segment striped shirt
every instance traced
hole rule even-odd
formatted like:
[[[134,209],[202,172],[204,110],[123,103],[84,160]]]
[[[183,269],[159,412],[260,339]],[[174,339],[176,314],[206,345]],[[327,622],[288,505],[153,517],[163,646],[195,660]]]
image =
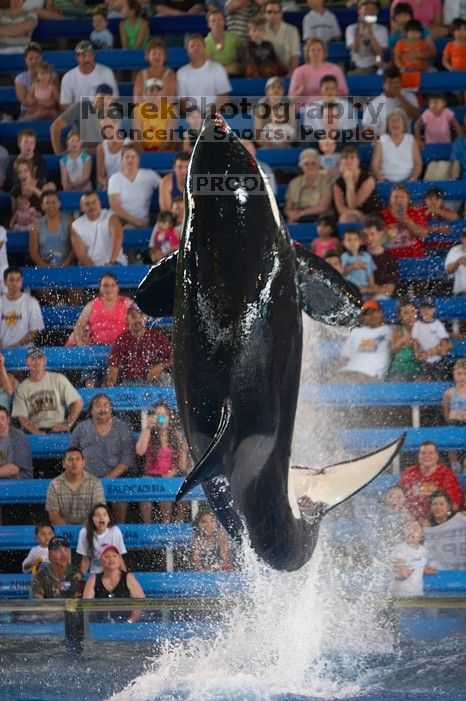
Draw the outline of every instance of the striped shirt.
[[[103,486],[100,480],[84,470],[82,479],[77,489],[72,489],[64,473],[52,480],[48,488],[47,492],[45,508],[47,512],[58,512],[67,524],[83,524],[86,520],[93,506],[99,503],[105,503],[105,499]]]

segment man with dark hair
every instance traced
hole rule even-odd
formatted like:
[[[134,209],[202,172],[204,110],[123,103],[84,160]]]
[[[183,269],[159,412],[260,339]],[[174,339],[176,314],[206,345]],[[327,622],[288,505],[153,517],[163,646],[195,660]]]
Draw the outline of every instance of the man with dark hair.
[[[0,344],[2,348],[14,348],[30,346],[44,326],[42,314],[38,301],[28,293],[22,292],[23,277],[20,268],[9,266],[4,272],[4,286],[6,290],[5,294],[0,297]]]
[[[179,151],[174,157],[172,172],[162,177],[159,186],[159,211],[170,211],[173,203],[173,199],[178,196],[183,195],[184,191],[188,167],[190,158],[190,154],[185,151]]]
[[[377,217],[367,217],[364,223],[363,230],[363,236],[367,241],[367,250],[373,259],[376,265],[376,269],[374,272],[374,284],[367,287],[367,293],[379,299],[384,299],[389,298],[393,295],[399,279],[397,262],[389,250],[385,248],[382,242],[385,230],[385,226],[382,220]]]
[[[76,447],[70,447],[66,452],[62,462],[64,472],[50,482],[47,492],[45,507],[52,525],[63,524],[84,524],[93,506],[100,503],[105,503],[103,485],[99,479],[85,470],[85,461],[81,450]]]
[[[417,464],[407,467],[402,473],[400,480],[400,485],[403,489],[407,498],[407,506],[416,519],[426,519],[429,512],[429,498],[432,493],[438,490],[446,492],[452,501],[455,512],[463,504],[463,498],[461,486],[457,476],[451,467],[440,463],[440,457],[437,445],[432,441],[424,441],[419,447]]]
[[[386,132],[386,124],[387,116],[396,109],[400,109],[404,111],[408,120],[411,121],[417,118],[420,113],[419,105],[415,94],[411,91],[405,90],[401,88],[401,74],[399,70],[396,66],[390,66],[385,69],[383,76],[383,92],[371,100],[367,105],[364,111],[362,119],[362,123],[364,127],[372,129],[375,134],[379,136]]]
[[[28,440],[24,433],[17,428],[11,425],[9,411],[4,407],[0,405],[0,479],[13,478],[19,477],[26,478],[33,478],[33,468],[31,452]]]
[[[72,566],[70,545],[68,539],[55,535],[48,543],[49,562],[43,562],[38,570],[32,577],[30,595],[34,599],[65,598],[81,598],[83,587],[83,581],[81,573]]]
[[[299,33],[296,27],[288,23],[283,21],[283,10],[280,0],[269,0],[265,6],[266,31],[265,36],[265,40],[271,42],[278,58],[290,74],[299,66],[301,52]]]

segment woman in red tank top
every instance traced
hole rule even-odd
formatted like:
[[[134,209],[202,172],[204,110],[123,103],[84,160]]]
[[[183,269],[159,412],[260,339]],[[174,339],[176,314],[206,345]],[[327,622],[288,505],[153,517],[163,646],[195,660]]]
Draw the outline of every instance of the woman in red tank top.
[[[169,405],[162,401],[156,403],[148,414],[146,425],[142,430],[136,444],[136,452],[140,457],[145,457],[144,468],[144,475],[150,477],[161,477],[166,478],[180,476],[186,472],[187,462],[187,453],[186,444],[177,420]],[[174,503],[170,502],[159,502],[158,506],[163,522],[167,523],[172,521]],[[152,523],[152,502],[144,502],[139,505],[143,523]],[[177,506],[185,507],[181,503]],[[178,515],[182,514],[183,510]]]

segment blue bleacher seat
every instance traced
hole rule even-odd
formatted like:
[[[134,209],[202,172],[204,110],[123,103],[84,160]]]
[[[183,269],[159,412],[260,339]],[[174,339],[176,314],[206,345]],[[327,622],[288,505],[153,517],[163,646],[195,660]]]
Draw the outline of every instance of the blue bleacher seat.
[[[107,271],[111,272],[117,277],[122,288],[136,288],[149,270],[149,265],[139,265],[94,267],[78,266],[71,266],[67,268],[44,268],[26,267],[22,268],[24,287],[35,289],[47,288],[60,289],[98,287],[99,281],[103,273]]]

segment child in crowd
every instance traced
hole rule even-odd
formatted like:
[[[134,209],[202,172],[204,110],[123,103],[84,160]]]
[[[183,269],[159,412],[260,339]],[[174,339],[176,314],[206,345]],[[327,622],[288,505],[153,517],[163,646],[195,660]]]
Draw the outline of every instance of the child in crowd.
[[[175,222],[173,214],[169,211],[160,211],[157,217],[155,225],[150,238],[149,245],[150,257],[152,262],[157,262],[170,253],[178,248],[179,242],[179,238],[175,230]]]
[[[93,30],[91,33],[89,38],[95,49],[112,49],[114,44],[114,37],[108,28],[107,9],[105,5],[99,5],[93,10],[92,17],[92,22]]]
[[[341,257],[343,272],[345,279],[357,286],[363,295],[367,291],[366,287],[375,285],[374,277],[374,273],[376,266],[370,254],[366,251],[361,251],[362,244],[360,230],[349,230],[345,232],[343,240],[343,245],[346,250]]]
[[[414,19],[414,14],[412,6],[408,3],[403,2],[396,5],[391,11],[391,22],[392,30],[389,36],[389,47],[392,51],[398,41],[406,38],[406,24],[410,21]],[[431,50],[430,57],[434,57],[436,53],[435,45],[429,31],[426,27],[422,27],[422,39],[426,40]]]
[[[406,525],[404,535],[404,541],[393,548],[393,562],[394,580],[392,592],[394,596],[401,597],[422,596],[424,592],[424,585],[423,578],[424,574],[433,574],[436,570],[427,566],[427,550],[423,544],[424,534],[420,521],[411,520]]]
[[[101,551],[103,547],[110,545],[117,547],[120,554],[123,555],[127,552],[122,533],[119,527],[115,525],[108,507],[106,504],[98,504],[94,506],[89,514],[86,524],[79,532],[78,541],[76,552],[82,556],[80,567],[81,574],[85,574],[89,571],[93,574],[102,572],[102,568],[100,560]]]
[[[340,26],[336,15],[325,7],[325,0],[306,0],[310,11],[304,16],[302,23],[302,37],[304,42],[309,38],[317,38],[321,39],[326,43],[333,40],[334,41],[341,39],[342,34]]]
[[[194,530],[192,550],[193,562],[193,569],[199,571],[223,571],[235,569],[232,560],[228,538],[214,514],[208,511],[201,511],[194,522]]]
[[[180,239],[184,220],[184,213],[185,213],[183,196],[180,195],[173,198],[172,203],[171,212],[174,219],[174,229],[178,239]]]
[[[266,19],[262,16],[255,16],[248,21],[248,37],[240,51],[241,62],[244,75],[247,78],[268,77],[286,75],[287,69],[278,58],[271,42],[265,41],[266,25]]]
[[[318,141],[318,148],[321,154],[320,159],[320,171],[325,175],[335,181],[340,175],[340,170],[339,168],[341,156],[337,151],[337,141],[328,135]]]
[[[449,235],[450,229],[448,222],[452,222],[459,219],[459,214],[452,209],[445,206],[444,197],[444,193],[438,188],[434,187],[429,189],[425,192],[424,199],[424,203],[421,209],[429,228],[429,233],[436,233],[444,235]],[[449,246],[452,244],[448,241],[437,243],[429,243],[429,247]],[[434,221],[438,223],[435,224],[431,223]]]
[[[451,25],[451,29],[454,39],[446,44],[442,56],[442,65],[449,71],[462,71],[466,70],[466,21],[461,18],[456,18]]]
[[[36,71],[36,75],[28,92],[26,100],[29,106],[25,114],[22,119],[27,120],[54,119],[58,116],[59,110],[59,94],[57,86],[54,80],[54,71],[52,66],[48,63],[42,62],[38,67]]]
[[[187,111],[186,117],[187,129],[184,129],[182,141],[182,150],[190,153],[192,152],[202,126],[203,119],[200,111],[197,107]]]
[[[455,132],[455,136],[460,136],[462,133],[462,129],[455,116],[453,111],[447,107],[447,103],[446,96],[442,94],[432,94],[428,99],[428,109],[424,111],[415,123],[414,128],[414,135],[420,147],[422,147],[421,131],[421,127],[424,127],[424,144],[451,143],[452,138],[451,133],[452,127]]]
[[[38,523],[35,528],[35,537],[39,544],[30,549],[26,557],[22,563],[22,569],[23,573],[35,573],[39,568],[42,562],[48,562],[48,557],[49,553],[48,548],[49,541],[54,537],[55,533],[53,526],[47,523]]]
[[[451,344],[448,333],[443,323],[439,320],[434,318],[436,309],[435,302],[432,297],[426,297],[419,302],[419,317],[413,325],[412,336],[416,360],[420,363],[424,379],[440,381],[446,377],[448,372],[448,361],[446,357],[451,348]]]
[[[463,427],[466,435],[466,358],[461,358],[455,362],[453,369],[454,386],[446,390],[443,395],[442,404],[442,409],[445,420],[448,424]],[[458,472],[461,472],[461,465],[458,450],[448,452],[449,458],[450,466]],[[462,466],[466,468],[466,458]]]
[[[16,209],[10,221],[9,229],[20,231],[27,230],[33,224],[35,224],[40,215],[35,207],[31,206],[30,199],[25,195],[20,194],[16,199]]]
[[[68,134],[66,141],[67,147],[67,155],[60,157],[60,167],[61,183],[63,191],[87,191],[92,190],[91,180],[92,162],[92,158],[82,147],[80,135],[78,130],[71,130]]]
[[[406,38],[399,39],[396,43],[394,49],[394,62],[401,72],[401,83],[403,88],[419,89],[420,84],[421,73],[429,68],[429,58],[431,54],[431,50],[425,39],[422,39],[422,26],[420,22],[414,19],[407,22],[404,30],[406,34]]]
[[[328,251],[333,251],[337,253],[341,252],[341,243],[338,237],[338,232],[335,219],[332,215],[323,214],[318,217],[316,224],[316,226],[318,237],[312,241],[310,247],[312,252],[323,259]]]
[[[325,253],[323,257],[326,263],[327,263],[341,274],[343,274],[343,269],[340,256],[336,250],[330,250]]]
[[[138,0],[123,0],[121,11],[122,20],[119,25],[120,40],[122,49],[135,49],[144,48],[149,40],[149,23],[142,15],[142,9]]]
[[[385,492],[381,509],[381,514],[380,522],[383,528],[383,536],[385,540],[385,545],[389,546],[389,551],[402,540],[404,529],[407,523],[412,517],[406,505],[406,497],[402,488],[398,485],[394,485]]]

